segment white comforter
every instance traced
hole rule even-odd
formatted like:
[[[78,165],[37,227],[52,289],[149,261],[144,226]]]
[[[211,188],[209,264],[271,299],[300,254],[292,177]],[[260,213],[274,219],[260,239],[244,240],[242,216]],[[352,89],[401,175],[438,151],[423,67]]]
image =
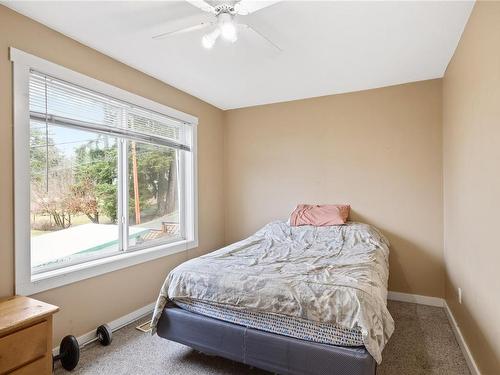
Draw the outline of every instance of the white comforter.
[[[351,329],[361,329],[364,345],[377,362],[381,362],[381,353],[394,329],[394,322],[386,307],[388,270],[389,243],[374,227],[364,224],[351,222],[342,226],[320,227],[304,226],[291,228],[286,222],[272,222],[248,238],[206,255],[189,260],[172,270],[166,279],[157,302],[152,323],[153,331],[168,299],[185,298],[230,305],[236,308],[253,310],[335,324]]]

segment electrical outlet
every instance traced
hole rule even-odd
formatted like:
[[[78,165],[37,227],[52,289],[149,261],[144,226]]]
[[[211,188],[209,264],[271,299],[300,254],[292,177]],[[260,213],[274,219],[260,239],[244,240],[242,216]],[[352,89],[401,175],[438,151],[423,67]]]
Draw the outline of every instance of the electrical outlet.
[[[458,300],[459,304],[462,304],[462,288],[458,288]]]

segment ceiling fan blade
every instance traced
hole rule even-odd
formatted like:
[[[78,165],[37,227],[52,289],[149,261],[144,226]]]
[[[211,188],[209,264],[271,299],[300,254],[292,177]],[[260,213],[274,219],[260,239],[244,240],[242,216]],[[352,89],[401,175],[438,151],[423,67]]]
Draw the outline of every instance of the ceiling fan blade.
[[[211,22],[202,22],[202,23],[195,25],[174,30],[166,32],[153,36],[152,38],[157,40],[175,35],[183,34],[186,33],[202,29],[212,25],[214,24]]]
[[[247,24],[238,24],[239,27],[249,30],[253,32],[263,39],[265,41],[276,50],[279,52],[283,52],[283,49],[279,47],[279,46],[266,36],[257,30],[253,27]]]
[[[258,11],[262,9],[273,5],[283,0],[241,0],[234,5],[235,12],[240,15],[247,15]]]
[[[205,1],[201,0],[186,0],[187,2],[196,7],[206,12],[213,13],[215,14],[215,8],[211,5]]]

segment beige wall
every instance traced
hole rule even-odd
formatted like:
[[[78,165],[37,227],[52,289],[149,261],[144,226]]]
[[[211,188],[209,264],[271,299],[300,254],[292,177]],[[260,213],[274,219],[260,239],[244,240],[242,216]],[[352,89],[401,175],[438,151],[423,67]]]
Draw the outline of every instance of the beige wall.
[[[352,205],[353,219],[370,223],[381,229],[392,243],[389,290],[440,297],[444,297],[444,277],[442,247],[442,151],[441,80],[427,81],[372,90],[227,111],[225,135],[226,243],[243,238],[271,220],[285,218],[297,203],[348,203]]]
[[[216,108],[99,53],[0,5],[0,137],[2,141],[0,154],[0,297],[14,294],[13,206],[12,133],[12,68],[8,56],[8,47],[12,46],[129,91],[199,117],[198,137],[199,165],[199,227],[200,247],[185,254],[170,256],[35,295],[35,297],[60,306],[61,310],[55,317],[55,340],[68,333],[79,335],[95,328],[100,323],[112,320],[154,301],[167,272],[176,264],[188,258],[219,247],[224,242],[223,203],[223,112]]]
[[[499,273],[500,259],[499,230],[500,194],[500,2],[478,2],[475,6],[458,47],[445,75],[443,84],[444,160],[444,190],[445,202],[444,209],[445,257],[447,274],[446,299],[481,369],[484,374],[500,374],[500,280]],[[460,286],[463,291],[463,303],[458,305],[457,290]]]

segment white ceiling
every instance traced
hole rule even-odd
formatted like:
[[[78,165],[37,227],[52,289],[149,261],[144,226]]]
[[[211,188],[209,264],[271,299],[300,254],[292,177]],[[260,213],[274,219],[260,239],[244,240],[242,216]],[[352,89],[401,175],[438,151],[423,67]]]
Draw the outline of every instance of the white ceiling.
[[[286,1],[244,17],[244,22],[253,25],[279,45],[284,51],[279,53],[250,33],[242,33],[235,44],[218,42],[212,50],[203,49],[200,42],[203,31],[153,41],[152,35],[192,24],[205,16],[200,10],[183,1],[91,2],[43,2],[23,1],[3,3],[7,6],[114,58],[223,109],[228,109],[361,90],[409,82],[442,77],[457,45],[474,3],[470,1],[431,1],[369,2]]]

